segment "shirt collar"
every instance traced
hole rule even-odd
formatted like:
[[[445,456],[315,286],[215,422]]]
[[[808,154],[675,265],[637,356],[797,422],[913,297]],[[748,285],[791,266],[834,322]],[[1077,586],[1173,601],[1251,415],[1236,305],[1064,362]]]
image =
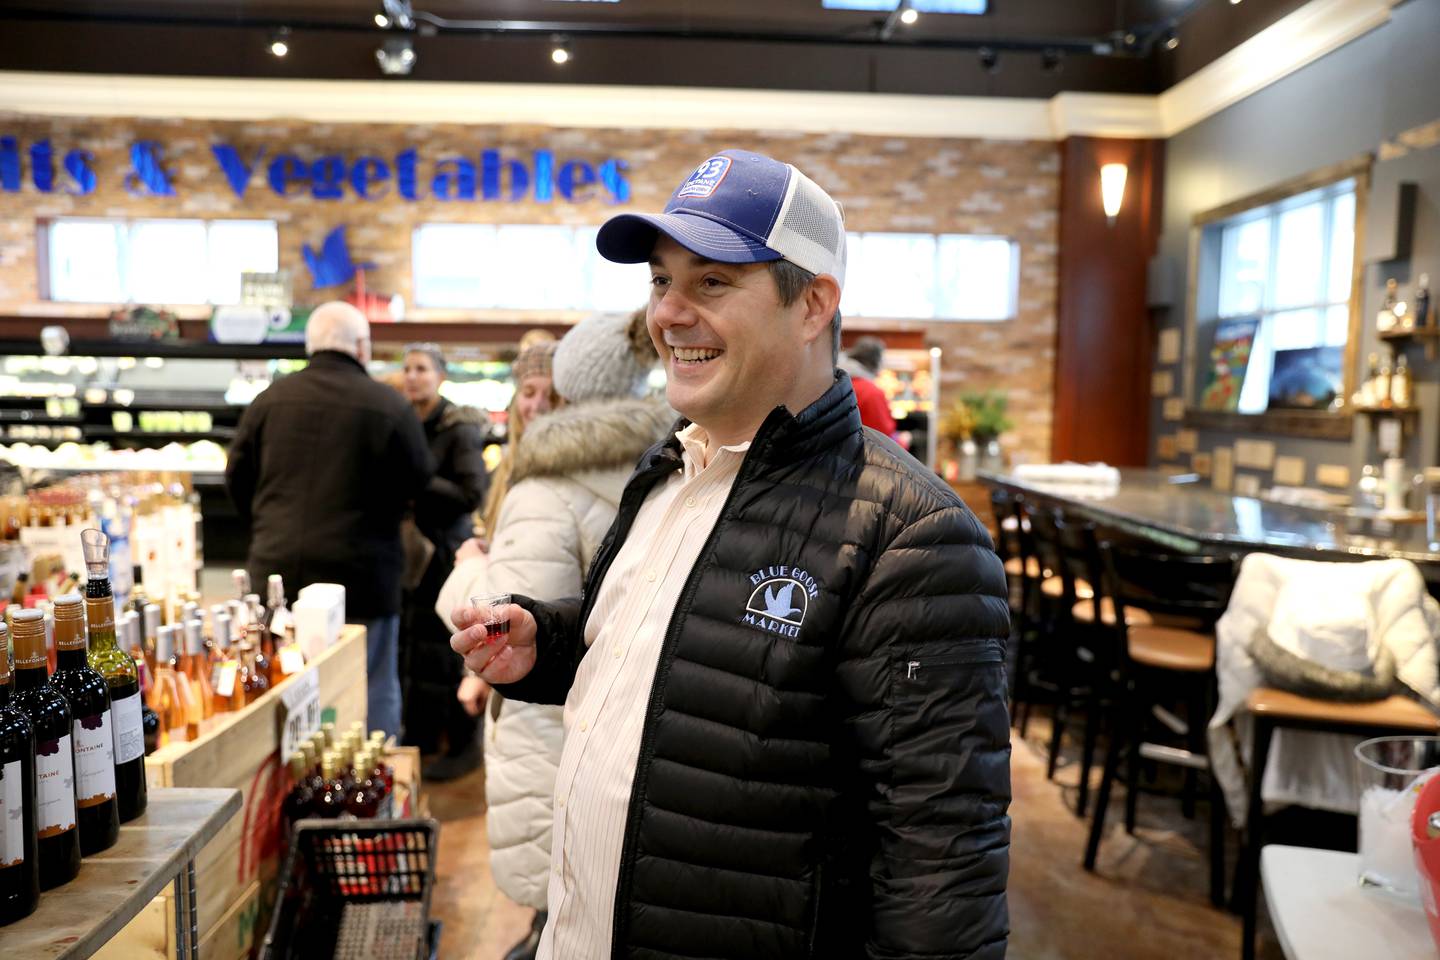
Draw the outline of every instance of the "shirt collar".
[[[747,441],[741,444],[720,446],[708,464],[705,457],[709,436],[707,432],[697,424],[691,423],[675,435],[682,446],[682,458],[686,479],[691,478],[714,464],[727,462],[731,458],[742,458],[751,447],[752,441]]]

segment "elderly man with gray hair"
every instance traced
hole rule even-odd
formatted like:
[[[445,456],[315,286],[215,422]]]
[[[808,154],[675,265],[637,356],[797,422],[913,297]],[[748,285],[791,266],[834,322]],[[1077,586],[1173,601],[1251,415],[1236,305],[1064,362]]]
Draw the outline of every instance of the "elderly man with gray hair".
[[[335,582],[346,587],[347,620],[367,625],[368,714],[370,727],[399,734],[401,702],[397,657],[403,559],[399,527],[409,503],[425,488],[435,468],[419,420],[401,394],[370,379],[365,366],[371,358],[370,330],[365,316],[351,304],[335,300],[314,310],[306,327],[307,368],[278,380],[254,400],[243,416],[228,453],[226,481],[233,502],[252,530],[248,566],[253,583],[279,573],[290,591],[313,582]]]

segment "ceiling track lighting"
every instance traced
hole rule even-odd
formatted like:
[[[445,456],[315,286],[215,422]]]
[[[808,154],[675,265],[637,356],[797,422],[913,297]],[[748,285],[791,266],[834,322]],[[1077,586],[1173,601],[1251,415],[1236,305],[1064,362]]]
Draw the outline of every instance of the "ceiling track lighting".
[[[553,63],[557,65],[565,65],[572,59],[573,55],[569,43],[562,38],[558,37],[553,39],[553,45],[550,56]]]
[[[1165,48],[1172,51],[1178,48],[1180,41],[1174,26],[1166,30],[1164,44]]]
[[[900,22],[905,25],[910,26],[915,24],[919,18],[918,12],[912,7],[906,7],[900,14]]]
[[[382,0],[380,8],[374,15],[374,24],[382,29],[388,29],[392,27],[403,30],[412,30],[416,25],[410,0]]]
[[[376,59],[381,72],[387,76],[408,76],[412,71],[418,59],[412,39],[408,36],[392,37],[384,41],[381,47],[376,50]]]
[[[993,75],[999,71],[999,53],[994,49],[988,46],[978,48],[978,56],[979,64],[986,73]]]
[[[288,54],[290,47],[290,31],[288,27],[280,27],[271,34],[268,50],[275,58],[283,58]]]
[[[1047,74],[1058,74],[1064,71],[1063,50],[1051,47],[1042,51],[1041,57],[1042,71]]]

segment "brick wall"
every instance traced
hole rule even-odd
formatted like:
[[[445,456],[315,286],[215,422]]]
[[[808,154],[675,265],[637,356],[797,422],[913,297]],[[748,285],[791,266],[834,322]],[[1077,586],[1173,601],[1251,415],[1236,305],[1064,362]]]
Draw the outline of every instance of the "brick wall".
[[[314,301],[301,255],[302,243],[318,244],[332,228],[345,223],[352,255],[378,264],[366,280],[372,288],[410,297],[410,233],[415,224],[432,221],[595,224],[616,210],[600,188],[587,202],[403,200],[392,187],[382,200],[361,200],[347,184],[342,200],[320,200],[306,194],[281,199],[269,188],[263,169],[256,169],[243,200],[234,194],[211,153],[212,143],[230,143],[246,158],[265,146],[268,159],[283,150],[310,162],[323,155],[380,156],[394,167],[396,154],[413,147],[420,153],[420,183],[427,186],[437,160],[459,154],[478,163],[481,150],[499,149],[503,156],[529,159],[536,149],[552,150],[558,163],[573,158],[596,165],[613,156],[627,161],[632,209],[659,209],[680,179],[711,151],[728,145],[755,150],[792,161],[844,203],[853,230],[986,233],[1013,236],[1022,249],[1019,317],[1005,323],[971,324],[856,322],[857,326],[920,330],[944,351],[942,405],[963,389],[997,388],[1008,392],[1016,426],[1006,445],[1034,460],[1049,456],[1053,399],[1059,154],[1054,143],[774,133],[563,129],[540,126],[384,125],[319,125],[288,121],[250,122],[0,117],[0,136],[18,137],[23,158],[30,143],[49,138],[57,155],[56,192],[38,193],[26,173],[20,193],[0,191],[0,313],[95,313],[95,308],[40,302],[35,220],[59,216],[255,217],[280,222],[281,267],[292,271],[297,302]],[[129,146],[140,139],[160,143],[176,187],[174,197],[134,196],[122,184],[130,165]],[[59,160],[74,148],[92,152],[99,185],[92,194],[75,197]],[[412,311],[414,318],[461,319],[464,314]],[[539,315],[510,315],[519,322]]]

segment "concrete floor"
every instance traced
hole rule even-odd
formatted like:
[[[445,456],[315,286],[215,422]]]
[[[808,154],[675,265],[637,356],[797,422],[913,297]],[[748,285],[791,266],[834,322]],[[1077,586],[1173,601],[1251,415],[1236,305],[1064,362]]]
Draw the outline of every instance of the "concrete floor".
[[[1209,907],[1204,807],[1193,822],[1180,816],[1178,800],[1146,795],[1140,798],[1136,836],[1127,836],[1122,829],[1123,788],[1117,787],[1107,822],[1113,825],[1102,845],[1096,874],[1088,874],[1080,867],[1088,824],[1072,813],[1079,766],[1067,755],[1053,782],[1045,780],[1044,763],[1048,724],[1038,716],[1029,728],[1027,741],[1015,741],[1012,762],[1014,803],[1010,888],[1011,934],[1009,957],[1021,960],[1228,960],[1239,957],[1240,919]],[[441,957],[462,960],[499,960],[529,927],[530,913],[505,899],[491,883],[484,823],[483,770],[459,781],[426,788],[432,814],[442,821],[438,890],[431,912],[444,923]],[[1261,960],[1281,960],[1282,955],[1262,916]],[[1227,862],[1234,868],[1233,838]]]

